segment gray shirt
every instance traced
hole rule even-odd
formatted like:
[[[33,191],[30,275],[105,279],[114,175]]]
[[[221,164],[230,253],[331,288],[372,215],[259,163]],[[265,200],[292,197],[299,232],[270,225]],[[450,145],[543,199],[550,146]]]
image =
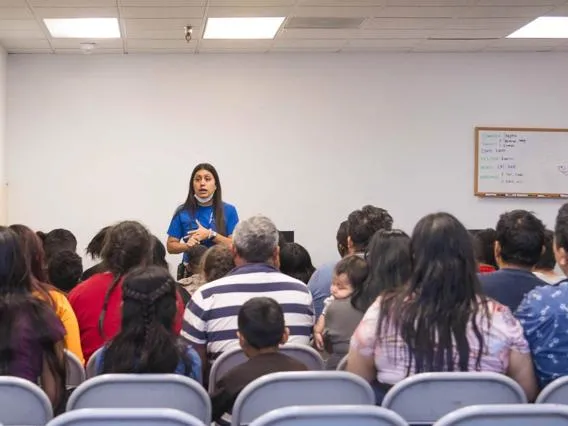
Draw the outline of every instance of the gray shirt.
[[[326,349],[331,355],[327,363],[327,369],[335,369],[340,360],[348,353],[350,340],[355,330],[364,316],[364,312],[361,312],[352,307],[350,297],[345,299],[333,300],[327,308],[325,316],[325,327],[323,335]]]

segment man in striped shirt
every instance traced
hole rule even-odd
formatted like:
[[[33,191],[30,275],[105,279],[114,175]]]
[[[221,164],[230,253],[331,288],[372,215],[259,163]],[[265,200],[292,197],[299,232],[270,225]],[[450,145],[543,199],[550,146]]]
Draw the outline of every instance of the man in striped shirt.
[[[232,251],[234,256],[236,268],[223,278],[204,285],[195,292],[184,313],[182,336],[192,344],[202,357],[204,366],[226,350],[239,347],[237,335],[237,318],[239,309],[245,302],[254,297],[268,297],[277,301],[283,309],[286,327],[290,330],[289,343],[309,344],[314,320],[312,296],[306,285],[300,281],[279,272],[278,231],[273,222],[265,216],[255,216],[238,224],[233,233]]]

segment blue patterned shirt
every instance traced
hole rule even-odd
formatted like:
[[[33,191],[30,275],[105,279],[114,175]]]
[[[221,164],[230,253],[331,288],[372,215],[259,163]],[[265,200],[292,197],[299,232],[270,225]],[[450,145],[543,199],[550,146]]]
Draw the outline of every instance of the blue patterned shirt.
[[[564,280],[557,285],[539,287],[527,294],[519,306],[515,314],[523,327],[525,336],[529,344],[534,362],[536,375],[542,388],[557,378],[568,375],[568,280]]]

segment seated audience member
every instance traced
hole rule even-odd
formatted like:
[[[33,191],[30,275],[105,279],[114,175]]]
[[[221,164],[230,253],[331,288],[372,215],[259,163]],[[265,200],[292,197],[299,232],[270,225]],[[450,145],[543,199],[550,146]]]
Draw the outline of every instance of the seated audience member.
[[[355,329],[364,315],[351,305],[351,297],[355,289],[360,289],[367,276],[368,270],[367,261],[356,255],[349,255],[340,260],[335,267],[331,290],[331,295],[324,303],[324,309],[314,328],[314,337],[317,349],[321,351],[325,349],[330,355],[327,361],[327,368],[333,370],[348,351],[349,341]]]
[[[30,273],[31,284],[34,290],[34,294],[49,304],[54,310],[57,316],[65,328],[65,335],[64,340],[66,348],[73,353],[83,362],[84,361],[77,318],[70,303],[67,299],[65,295],[49,284],[45,262],[45,257],[41,242],[38,236],[29,228],[23,225],[13,225],[9,228],[16,233],[22,245],[23,251]]]
[[[378,402],[392,386],[410,375],[426,372],[459,371],[479,371],[506,374],[518,382],[530,401],[536,396],[536,383],[529,348],[521,326],[507,307],[485,296],[481,291],[471,237],[463,225],[452,214],[438,213],[423,217],[415,227],[411,240],[411,256],[413,260],[413,269],[409,284],[381,294],[369,309],[352,337],[346,369],[369,381],[374,386]]]
[[[408,283],[411,273],[410,239],[408,235],[400,230],[385,230],[381,229],[374,234],[365,253],[365,258],[369,266],[369,273],[363,285],[357,288],[351,299],[351,305],[363,315],[381,293],[385,291],[391,291],[400,286]]]
[[[370,205],[366,205],[359,210],[354,211],[349,216],[347,222],[347,236],[346,240],[347,254],[356,254],[363,256],[372,237],[379,229],[392,230],[393,219],[387,210]],[[311,279],[308,286],[313,293],[315,297],[321,297],[321,305],[315,307],[317,318],[320,315],[323,308],[323,300],[330,296],[330,291],[332,275],[334,264],[329,264],[324,266],[330,270],[313,273],[315,281]]]
[[[36,296],[37,290],[32,277],[21,240],[15,232],[8,228],[0,226],[0,317],[0,354],[1,374],[19,377],[37,384],[39,377],[43,389],[57,412],[64,401],[66,372],[62,345],[65,329],[47,301]]]
[[[244,387],[256,379],[270,373],[292,371],[304,371],[308,370],[306,366],[298,361],[279,352],[279,345],[287,343],[289,331],[285,324],[282,308],[275,300],[265,297],[256,297],[245,302],[238,312],[238,342],[249,360],[233,368],[216,383],[216,391],[211,395],[213,421],[219,421],[225,413],[230,413],[237,397]],[[222,419],[228,421],[226,416]]]
[[[555,272],[556,262],[553,245],[553,241],[554,233],[549,230],[545,230],[545,247],[538,262],[533,269],[533,274],[549,284],[554,285],[563,280],[567,277],[559,274]]]
[[[111,227],[107,226],[102,228],[89,243],[86,249],[86,253],[94,260],[100,260],[98,263],[84,271],[80,281],[85,281],[93,275],[103,272],[105,272],[104,266],[104,262],[100,259],[102,250],[104,243],[105,238],[108,232]]]
[[[77,253],[68,250],[64,250],[53,255],[48,264],[48,272],[49,282],[64,293],[70,292],[80,281],[83,272],[82,259]]]
[[[169,266],[166,259],[166,249],[162,242],[161,242],[159,238],[152,234],[152,258],[151,265],[160,267],[169,270]]]
[[[214,246],[208,249],[202,260],[202,272],[205,282],[211,282],[224,277],[235,268],[234,257],[232,252],[227,246]]]
[[[544,246],[544,224],[533,214],[524,210],[515,210],[501,215],[496,227],[495,257],[500,271],[480,275],[482,289],[486,295],[505,305],[514,312],[525,295],[535,287],[546,284],[532,273],[532,270],[539,260]]]
[[[518,308],[516,315],[523,327],[525,336],[530,346],[537,376],[539,380],[540,387],[543,388],[557,378],[568,375],[568,317],[567,312],[568,290],[568,278],[554,286],[541,286],[536,288],[528,294]],[[558,212],[554,234],[554,250],[557,262],[562,271],[568,275],[568,203],[562,206]]]
[[[475,253],[478,264],[478,269],[479,273],[489,273],[497,270],[497,265],[495,257],[495,252],[494,248],[496,239],[496,230],[488,228],[476,232],[473,236]]]
[[[46,259],[49,261],[51,257],[59,251],[68,250],[76,252],[77,246],[77,240],[74,234],[70,230],[58,228],[51,231],[46,234],[40,231],[36,233],[42,241]]]
[[[201,266],[204,254],[209,250],[204,245],[196,245],[190,248],[187,251],[189,258],[187,264],[185,265],[187,278],[183,278],[178,280],[180,291],[183,292],[182,297],[184,297],[184,302],[186,303],[190,300],[191,296],[205,281],[201,272]],[[215,247],[227,247],[225,246],[216,246]]]
[[[74,288],[69,295],[69,299],[77,317],[81,335],[81,343],[86,360],[107,341],[113,338],[120,329],[121,317],[122,282],[125,275],[136,267],[150,264],[153,260],[153,241],[152,236],[144,226],[137,222],[131,221],[123,221],[112,227],[108,232],[101,254],[104,265],[105,272],[94,275]],[[174,324],[174,330],[177,334],[181,327],[181,318],[183,314],[183,303],[181,298],[178,294],[178,315]]]
[[[314,271],[308,283],[308,287],[313,296],[314,310],[316,320],[321,315],[323,308],[324,300],[330,296],[330,291],[333,275],[333,271],[338,261],[333,261],[326,263]],[[347,246],[347,221],[343,221],[338,228],[336,236],[337,245],[337,249],[341,258],[345,257],[348,253]]]
[[[238,224],[233,234],[232,249],[236,266],[227,276],[204,285],[196,290],[185,311],[182,335],[199,351],[205,367],[208,360],[213,360],[226,350],[238,347],[237,330],[237,314],[241,306],[252,297],[271,297],[282,306],[287,325],[290,330],[290,339],[291,343],[309,344],[314,323],[311,294],[305,284],[280,272],[278,268],[279,253],[278,246],[278,232],[273,222],[264,216],[255,216]]]
[[[307,284],[315,270],[314,266],[313,266],[309,252],[301,245],[297,243],[285,243],[280,249],[280,271],[285,274],[297,279]]]
[[[108,343],[96,361],[98,374],[115,373],[173,373],[187,376],[201,382],[201,361],[198,354],[189,345],[182,343],[177,334],[172,331],[177,313],[176,298],[176,283],[167,270],[160,266],[138,267],[126,275],[122,285],[122,319],[121,328],[117,335]]]

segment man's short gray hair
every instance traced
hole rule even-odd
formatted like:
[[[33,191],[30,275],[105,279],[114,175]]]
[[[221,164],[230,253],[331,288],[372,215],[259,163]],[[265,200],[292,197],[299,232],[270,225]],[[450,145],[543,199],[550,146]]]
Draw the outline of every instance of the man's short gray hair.
[[[278,244],[279,234],[275,224],[268,218],[261,215],[257,215],[238,223],[233,233],[233,243],[238,255],[248,262],[253,263],[261,263],[266,262],[273,256],[274,251]]]

